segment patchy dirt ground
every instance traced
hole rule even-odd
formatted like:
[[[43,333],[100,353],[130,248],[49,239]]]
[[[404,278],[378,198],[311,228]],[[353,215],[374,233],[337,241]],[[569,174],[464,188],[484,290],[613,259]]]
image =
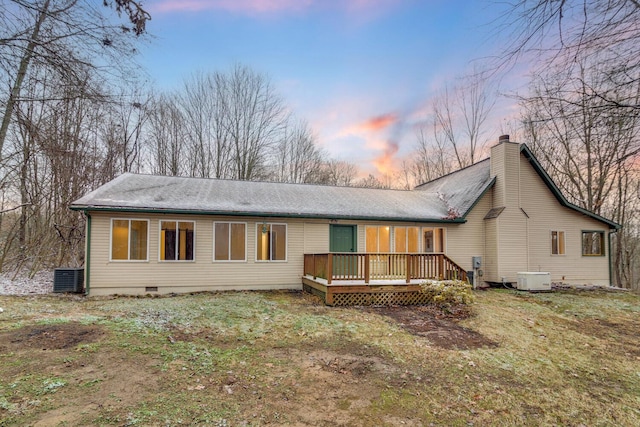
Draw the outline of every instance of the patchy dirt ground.
[[[254,293],[246,292],[158,298],[123,298],[93,299],[53,296],[12,297],[1,300],[5,309],[0,318],[0,426],[118,425],[319,426],[540,425],[639,425],[637,363],[638,301],[629,297],[603,298],[568,294],[533,296],[501,292],[481,294],[473,314],[461,307],[445,311],[432,307],[332,308],[320,304],[314,297],[300,293]],[[556,403],[571,400],[571,406]]]
[[[8,401],[14,414],[29,413],[35,405],[52,408],[31,420],[34,426],[79,425],[96,422],[123,425],[143,423],[145,419],[127,409],[150,398],[162,401],[160,390],[167,389],[204,403],[211,398],[244,402],[240,415],[246,425],[334,425],[372,425],[381,421],[385,425],[422,425],[418,415],[409,411],[404,417],[389,409],[383,414],[363,410],[380,404],[381,390],[413,387],[432,377],[421,370],[409,370],[375,347],[351,342],[336,343],[332,340],[307,340],[297,348],[272,344],[262,347],[259,365],[247,365],[239,355],[231,365],[219,370],[207,370],[206,374],[192,367],[205,362],[199,359],[203,352],[212,357],[215,352],[241,354],[244,344],[229,336],[221,336],[214,330],[204,329],[194,333],[178,328],[170,328],[163,336],[161,350],[128,352],[135,344],[135,340],[114,347],[112,333],[101,325],[72,322],[32,325],[0,332],[0,359],[11,356],[16,365],[3,368],[3,375],[10,380],[9,387],[41,388],[33,393],[42,397],[36,401],[27,398]],[[474,348],[493,344],[479,335],[456,324],[452,317],[465,317],[460,313],[453,315],[423,307],[391,307],[366,309],[389,317],[399,325],[435,345],[445,348]],[[191,360],[180,357],[164,365],[159,353],[185,348],[202,349]],[[184,424],[199,423],[203,419],[189,419]]]
[[[24,388],[27,393],[38,398],[7,401],[14,413],[19,415],[33,411],[34,407],[52,408],[33,420],[32,426],[86,425],[88,419],[95,419],[104,408],[117,407],[124,401],[129,405],[143,400],[152,393],[156,382],[157,364],[152,358],[136,356],[134,360],[123,353],[111,351],[97,351],[109,333],[99,326],[71,322],[56,324],[34,325],[0,333],[0,359],[4,359],[6,364],[3,373],[4,379],[10,382],[8,388],[19,389]],[[65,391],[63,405],[56,399],[64,387]],[[0,425],[14,425],[9,421],[5,424],[0,410]]]
[[[465,306],[456,307],[446,311],[437,307],[429,306],[407,307],[393,306],[391,307],[382,307],[370,308],[371,311],[391,318],[406,330],[413,334],[427,338],[432,344],[445,349],[468,350],[485,347],[497,347],[497,343],[470,329],[460,326],[456,321],[467,318],[472,314]]]
[[[29,349],[54,350],[66,349],[74,347],[82,343],[91,343],[97,341],[103,333],[102,329],[96,326],[77,324],[79,323],[59,323],[61,324],[35,325],[21,328],[10,332],[0,333],[0,343],[7,343],[0,348],[0,351],[18,351],[25,348]]]

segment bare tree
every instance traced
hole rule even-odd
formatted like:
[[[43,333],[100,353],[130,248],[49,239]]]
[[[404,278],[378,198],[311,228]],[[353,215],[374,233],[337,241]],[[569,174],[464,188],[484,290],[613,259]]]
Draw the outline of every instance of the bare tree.
[[[273,179],[279,182],[302,183],[318,183],[322,181],[322,169],[324,154],[319,148],[316,142],[311,130],[306,122],[302,121],[295,121],[286,125],[281,139],[276,146],[274,164],[275,174]]]
[[[639,143],[640,89],[640,3],[636,0],[614,0],[597,2],[585,0],[520,0],[513,3],[504,17],[507,23],[506,28],[511,28],[510,41],[500,58],[502,67],[513,64],[515,60],[528,59],[533,63],[533,74],[538,76],[532,85],[532,93],[526,98],[524,127],[530,143],[564,193],[577,204],[609,217],[625,226],[614,237],[614,282],[626,286],[640,286],[636,273],[640,263],[638,225],[640,147]]]
[[[67,84],[63,76],[41,69],[37,74],[34,69],[25,80],[23,91],[31,99],[42,97],[41,102],[16,102],[16,124],[10,128],[8,148],[12,154],[5,158],[4,171],[10,179],[14,180],[19,197],[14,198],[14,203],[19,203],[19,209],[3,218],[3,222],[16,224],[9,227],[9,233],[4,236],[2,264],[6,262],[17,270],[25,266],[33,273],[42,267],[54,262],[56,266],[65,261],[80,263],[83,241],[83,219],[76,213],[68,210],[68,204],[97,184],[104,182],[104,177],[97,177],[95,172],[103,163],[101,158],[96,157],[95,145],[97,130],[103,124],[104,106],[101,101],[82,97],[81,92],[93,92],[91,74],[87,73],[85,83],[81,86]],[[10,187],[5,189],[3,196],[12,191]]]
[[[462,168],[475,163],[478,159],[479,151],[485,141],[483,127],[491,111],[493,105],[489,97],[489,89],[481,74],[473,74],[465,79],[463,84],[450,88],[446,85],[442,93],[434,99],[432,107],[433,111],[433,136],[438,147],[446,147],[452,150],[457,168]]]
[[[107,16],[108,9],[95,3],[76,0],[9,0],[0,6],[0,84],[7,89],[0,97],[0,187],[2,206],[0,213],[0,268],[9,265],[17,269],[27,267],[32,273],[41,267],[64,262],[81,263],[84,227],[82,216],[68,210],[69,203],[90,189],[103,183],[115,174],[116,166],[107,175],[105,165],[109,165],[108,147],[120,146],[118,171],[131,169],[137,160],[141,126],[130,127],[133,108],[126,112],[118,96],[112,96],[113,88],[129,78],[128,67],[134,51],[134,35],[142,34],[150,17],[136,0],[104,1],[104,5],[127,17],[120,25]],[[107,144],[100,137],[105,135],[113,136]]]
[[[228,124],[230,120],[228,107],[230,94],[228,93],[229,83],[229,75],[217,72],[208,74],[197,73],[186,80],[176,98],[183,120],[185,143],[189,149],[189,156],[184,157],[185,161],[190,162],[188,168],[192,176],[204,177],[227,178],[232,177],[233,163],[233,148],[231,144],[231,135]]]
[[[11,6],[0,8],[0,69],[3,74],[0,77],[10,88],[4,106],[0,128],[0,155],[1,157],[16,103],[20,100],[24,101],[21,92],[24,80],[31,65],[55,69],[69,79],[76,75],[75,67],[79,64],[97,64],[101,58],[107,58],[107,63],[124,65],[123,59],[128,58],[133,50],[125,34],[133,29],[124,26],[106,24],[102,13],[90,4],[76,0],[10,0]],[[133,31],[137,36],[143,33],[150,16],[135,0],[116,0],[115,6],[116,12],[126,14],[134,27]],[[110,3],[105,0],[105,6]]]
[[[523,103],[526,113],[526,122],[531,149],[542,159],[564,193],[572,197],[575,203],[593,212],[600,213],[623,165],[640,154],[640,141],[637,136],[640,125],[640,112],[633,116],[626,114],[621,116],[603,106],[608,102],[592,96],[591,86],[602,86],[603,75],[585,63],[576,67],[577,73],[563,74],[556,72],[536,79],[532,85],[532,95]],[[640,84],[633,88],[627,89],[640,98]]]
[[[247,180],[268,179],[273,169],[271,162],[275,150],[283,139],[291,139],[294,126],[289,124],[290,118],[283,101],[267,77],[244,66],[236,65],[229,72],[199,73],[186,80],[180,91],[171,96],[165,96],[155,106],[161,110],[151,113],[156,117],[150,122],[149,133],[163,137],[153,144],[158,144],[180,134],[184,145],[180,157],[180,169],[192,176]],[[151,169],[166,170],[157,155],[166,150],[164,146],[156,145],[156,163]],[[178,133],[175,120],[166,123],[167,114],[180,117],[182,125]],[[165,127],[171,122],[171,130]]]
[[[389,180],[382,181],[370,173],[367,177],[360,180],[356,182],[354,186],[359,187],[367,188],[382,189],[387,189],[391,188]]]
[[[415,185],[427,182],[451,172],[453,163],[446,145],[442,138],[429,138],[429,132],[426,126],[421,126],[418,130],[416,135],[417,139],[417,144],[411,156],[411,160],[405,166],[412,177]]]
[[[466,77],[458,79],[459,83],[454,86],[445,85],[444,89],[432,100],[431,113],[416,133],[417,143],[412,157],[413,161],[405,166],[417,184],[432,180],[449,172],[453,169],[459,169],[477,162],[483,151],[486,141],[484,127],[495,103],[492,99],[492,87],[485,73],[475,71]]]
[[[633,95],[625,96],[625,87],[637,84],[640,79],[640,2],[636,0],[617,0],[601,1],[579,0],[519,0],[512,3],[510,8],[504,16],[505,28],[511,28],[512,32],[508,36],[509,42],[501,58],[501,65],[510,64],[526,55],[530,56],[537,72],[541,72],[555,65],[565,69],[573,67],[579,59],[587,60],[602,71],[607,78],[609,84],[599,87],[593,86],[589,88],[592,96],[603,101],[600,108],[628,109],[635,110],[640,109],[640,105]]]
[[[181,111],[169,95],[160,95],[153,100],[149,108],[149,119],[146,129],[147,146],[150,166],[152,173],[161,175],[176,176],[187,174],[185,167],[186,150],[184,142],[186,140],[183,115]]]
[[[358,173],[358,167],[354,164],[346,161],[334,159],[329,160],[324,162],[322,166],[322,178],[320,182],[324,184],[338,186],[353,186]]]
[[[268,152],[275,146],[289,118],[282,99],[275,91],[273,86],[266,76],[258,73],[245,66],[236,65],[227,77],[223,99],[226,118],[226,129],[230,137],[232,148],[232,159],[234,167],[233,178],[243,180],[251,180],[267,177],[267,168]]]
[[[610,108],[612,99],[605,99],[594,95],[594,87],[607,89],[608,85],[614,84],[600,68],[602,63],[581,59],[569,70],[551,69],[533,81],[530,96],[523,100],[525,135],[529,145],[566,196],[577,205],[626,225],[624,229],[618,232],[614,256],[616,276],[616,282],[629,287],[632,268],[631,254],[637,254],[637,218],[638,196],[637,192],[640,157],[640,111],[614,109]],[[640,101],[640,81],[634,85],[627,86],[620,95],[621,99],[634,102]]]
[[[122,172],[140,172],[142,160],[141,156],[142,148],[143,129],[148,117],[148,99],[141,88],[133,86],[134,87],[121,89],[119,95],[111,97],[116,100],[105,107],[110,109],[109,119],[102,129],[102,138],[107,148],[109,158],[113,168],[109,175],[113,177]]]

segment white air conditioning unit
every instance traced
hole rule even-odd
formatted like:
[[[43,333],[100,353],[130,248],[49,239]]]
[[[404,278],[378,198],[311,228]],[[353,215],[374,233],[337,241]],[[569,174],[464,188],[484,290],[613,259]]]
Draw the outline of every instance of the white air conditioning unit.
[[[546,272],[517,272],[517,290],[538,291],[551,291],[551,282],[550,273]]]

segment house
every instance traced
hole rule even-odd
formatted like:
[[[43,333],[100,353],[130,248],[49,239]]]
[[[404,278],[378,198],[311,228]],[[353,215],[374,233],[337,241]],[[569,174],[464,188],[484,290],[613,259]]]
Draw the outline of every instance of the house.
[[[341,304],[334,293],[355,294],[350,303],[372,303],[372,295],[387,292],[390,302],[411,302],[419,281],[431,277],[465,277],[472,272],[476,283],[514,283],[519,272],[549,272],[553,282],[610,285],[610,236],[620,225],[569,203],[525,145],[509,141],[504,135],[491,150],[490,158],[409,191],[157,176],[126,173],[72,203],[71,209],[83,211],[87,217],[85,283],[89,295],[190,292],[212,290],[277,289],[306,289],[322,296],[329,304]]]

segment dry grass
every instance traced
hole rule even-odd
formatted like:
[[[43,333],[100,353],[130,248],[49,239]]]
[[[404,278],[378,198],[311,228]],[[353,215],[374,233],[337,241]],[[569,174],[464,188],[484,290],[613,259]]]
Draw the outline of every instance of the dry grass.
[[[569,292],[526,294],[503,290],[476,293],[475,315],[460,323],[499,345],[463,351],[438,347],[426,336],[413,335],[396,322],[374,312],[353,308],[336,309],[323,306],[312,296],[290,292],[201,294],[167,298],[156,298],[0,297],[0,411],[0,425],[356,425],[536,425],[640,426],[640,351],[638,344],[640,297],[631,293]],[[432,315],[416,309],[416,316]]]

